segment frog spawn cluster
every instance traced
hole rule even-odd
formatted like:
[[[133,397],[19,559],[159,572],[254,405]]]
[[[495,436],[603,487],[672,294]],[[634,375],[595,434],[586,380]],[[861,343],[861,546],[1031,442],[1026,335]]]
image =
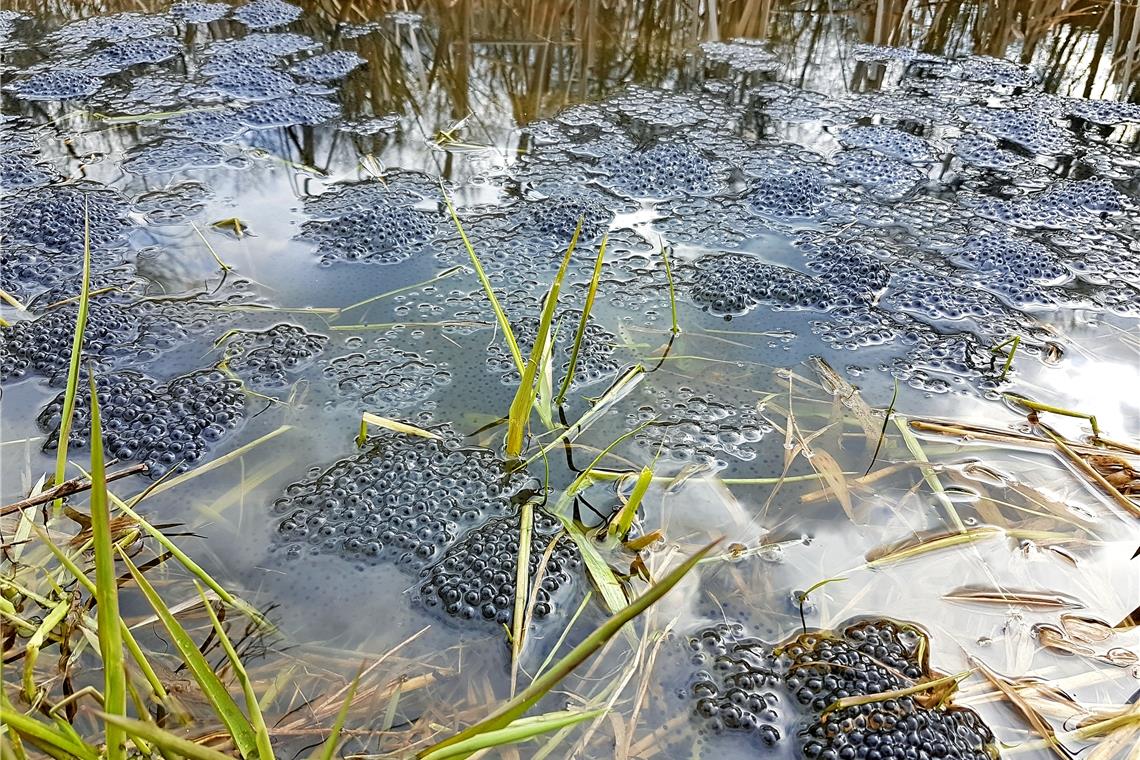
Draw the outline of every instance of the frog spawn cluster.
[[[149,477],[157,478],[172,470],[181,472],[198,462],[212,443],[220,440],[243,420],[245,413],[245,395],[238,382],[217,371],[203,370],[163,383],[136,372],[126,371],[96,376],[96,385],[105,446],[108,454],[121,460],[134,460],[146,463]],[[91,421],[90,400],[82,392],[77,396],[68,445],[87,446]],[[38,425],[50,435],[45,447],[54,449],[58,444],[65,393],[60,393],[37,417]]]
[[[272,388],[286,386],[290,377],[314,362],[328,344],[328,336],[311,333],[298,325],[279,324],[263,331],[239,331],[225,341],[224,354],[225,366],[255,387]]]
[[[384,433],[369,439],[358,454],[339,460],[322,473],[288,487],[273,508],[277,519],[276,542],[285,555],[334,554],[361,564],[388,561],[421,578],[417,597],[422,603],[457,618],[509,622],[513,605],[520,529],[517,505],[531,493],[527,477],[511,470],[489,450],[460,446],[457,435],[446,426],[433,429],[439,440]],[[550,613],[553,593],[571,581],[570,573],[581,561],[570,541],[559,541],[539,583],[536,617]],[[558,526],[556,519],[537,508],[530,567],[533,576],[538,574],[538,561]]]
[[[708,627],[687,639],[690,662],[697,667],[685,693],[700,731],[711,737],[726,734],[745,735],[761,748],[793,743],[799,756],[812,760],[993,760],[997,753],[993,735],[974,711],[927,703],[921,695],[885,696],[925,680],[936,680],[925,658],[928,651],[926,636],[910,626],[885,619],[857,622],[840,630],[805,633],[775,647],[748,635],[741,624],[727,622]],[[840,698],[871,696],[883,693],[883,700],[834,709]]]

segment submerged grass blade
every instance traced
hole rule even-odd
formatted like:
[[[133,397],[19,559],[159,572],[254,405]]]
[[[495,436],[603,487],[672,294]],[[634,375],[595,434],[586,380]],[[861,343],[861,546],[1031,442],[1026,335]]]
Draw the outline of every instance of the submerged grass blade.
[[[540,319],[537,334],[528,360],[509,410],[506,444],[506,454],[509,459],[516,459],[521,453],[524,438],[534,404],[537,392],[536,383],[537,373],[550,336],[552,320],[557,306],[558,295],[581,230],[582,218],[579,218],[577,226],[546,297]]]
[[[125,502],[109,491],[108,496],[118,509],[135,521],[143,531],[149,535],[177,560],[189,572],[219,596],[223,601],[241,612],[264,628],[272,627],[262,614],[247,602],[233,595],[204,570],[169,538],[136,512],[131,505]],[[136,505],[142,496],[159,492],[166,489],[161,487],[145,492],[131,501]],[[269,433],[270,437],[277,433]],[[278,428],[281,431],[288,428]],[[169,485],[171,481],[162,485]],[[185,474],[190,475],[195,471]]]
[[[521,352],[508,320],[495,295],[493,288],[463,227],[448,194],[444,190],[441,182],[440,189],[450,215],[458,231],[471,260],[474,268],[488,298],[501,330],[507,343],[516,366],[517,371],[522,374],[525,367]]]
[[[358,671],[348,688],[345,698],[342,703],[329,735],[321,747],[310,756],[311,760],[333,760],[349,710],[354,700],[361,676],[362,671]]]
[[[624,591],[612,569],[599,552],[588,534],[569,517],[562,514],[557,514],[567,533],[578,547],[591,579],[601,595],[610,614],[615,614],[625,607],[628,602]]]
[[[537,678],[520,694],[499,706],[492,714],[482,721],[418,753],[417,757],[422,759],[434,751],[457,744],[478,735],[504,728],[520,717],[583,662],[597,651],[631,620],[640,615],[669,591],[710,551],[719,543],[719,539],[699,550],[622,610],[605,621],[589,636],[555,664],[549,671]]]
[[[554,731],[598,717],[607,711],[603,708],[584,711],[560,711],[514,721],[504,728],[486,732],[449,746],[434,750],[423,756],[425,760],[447,760],[453,758],[466,757],[477,751],[501,747],[524,741],[548,732]]]
[[[567,372],[562,382],[555,400],[555,404],[562,404],[571,384],[576,371],[580,351],[597,292],[603,267],[605,253],[608,242],[608,233],[602,239],[584,304],[578,327],[572,347]]]
[[[946,511],[952,525],[958,532],[965,532],[966,528],[953,503],[947,495],[943,486],[929,460],[918,439],[911,430],[907,418],[896,414],[894,421],[907,447],[911,452],[915,459],[922,463],[921,469],[925,480]]]
[[[90,410],[91,483],[90,500],[91,526],[95,560],[95,592],[99,643],[104,672],[104,688],[103,695],[104,711],[109,715],[122,716],[126,714],[126,678],[117,582],[103,448],[101,419],[94,376],[89,376]],[[126,757],[121,727],[109,722],[106,726],[106,746],[107,760],[121,760]]]
[[[115,725],[132,737],[137,737],[165,751],[169,756],[186,758],[190,760],[233,760],[232,756],[177,736],[160,728],[153,723],[117,716],[102,714],[104,720]]]
[[[257,749],[257,741],[254,730],[193,640],[148,581],[121,549],[120,556],[136,583],[167,630],[183,661],[191,672],[219,720],[225,725],[243,757],[248,758],[253,756]]]
[[[58,435],[55,472],[55,484],[65,482],[68,448],[78,390],[83,341],[89,312],[91,265],[89,205],[86,194],[84,200],[84,238],[81,289],[76,324],[73,338],[65,393]],[[62,510],[62,498],[57,498],[53,504],[53,511],[57,516]]]

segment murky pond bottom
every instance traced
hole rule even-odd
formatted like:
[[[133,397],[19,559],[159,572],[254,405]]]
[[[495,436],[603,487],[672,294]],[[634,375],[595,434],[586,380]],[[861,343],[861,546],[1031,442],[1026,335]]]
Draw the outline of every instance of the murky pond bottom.
[[[360,661],[366,672],[347,724],[345,757],[416,751],[482,718],[641,590],[711,539],[724,539],[691,575],[542,702],[547,709],[606,709],[596,719],[518,746],[524,756],[686,757],[771,752],[806,758],[985,757],[1001,749],[1049,755],[1038,726],[1013,707],[1010,690],[1072,750],[1094,744],[1125,756],[1136,737],[1086,729],[1136,709],[1139,584],[1135,499],[1140,281],[1140,106],[1046,92],[1032,66],[836,40],[713,41],[675,52],[666,65],[575,83],[559,65],[535,65],[540,45],[451,39],[448,23],[403,12],[344,22],[276,0],[202,4],[73,19],[4,12],[3,219],[3,503],[22,499],[55,464],[88,240],[91,296],[81,358],[98,386],[107,455],[149,471],[112,484],[153,522],[177,528],[179,545],[225,586],[269,613],[278,631],[246,640],[251,672],[268,685],[282,754],[320,742]],[[504,451],[505,420],[542,325],[543,306],[573,237],[520,467]],[[526,643],[515,667],[507,640],[516,610],[521,515],[531,515]],[[81,397],[67,441],[72,462],[86,464],[91,411]],[[627,517],[638,506],[627,540],[594,540]],[[415,426],[410,432],[360,424],[365,413]],[[480,279],[489,282],[512,330],[508,341]],[[141,631],[162,641],[140,606]],[[172,590],[184,574],[163,565]]]

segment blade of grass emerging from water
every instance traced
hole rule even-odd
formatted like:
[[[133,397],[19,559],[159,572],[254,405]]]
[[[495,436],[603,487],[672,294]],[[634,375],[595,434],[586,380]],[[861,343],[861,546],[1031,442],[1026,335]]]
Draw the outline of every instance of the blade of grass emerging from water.
[[[196,587],[219,640],[242,687],[250,722],[255,733],[259,760],[275,760],[270,737],[259,704],[251,682],[242,662],[205,593],[204,589],[195,581]]]
[[[662,254],[666,276],[669,296],[672,322],[671,327],[671,332],[675,335],[681,332],[678,322],[674,282],[672,275],[671,264],[668,251],[668,247],[662,246]]]
[[[105,713],[122,717],[126,712],[126,677],[119,609],[118,589],[111,532],[111,519],[109,510],[100,413],[94,376],[89,374],[90,411],[91,481],[90,504],[92,539],[94,547],[98,635],[104,673],[103,703]],[[122,760],[126,757],[122,728],[108,721],[106,725],[106,760]],[[89,250],[85,255],[85,267],[89,267]]]
[[[217,717],[227,728],[243,758],[253,757],[257,750],[257,741],[252,727],[195,643],[145,577],[121,549],[120,556],[137,584],[167,630],[182,659],[190,670]]]
[[[647,466],[642,468],[638,476],[633,489],[628,500],[623,506],[617,518],[610,526],[610,533],[619,537],[624,538],[628,533],[636,516],[637,511],[654,477],[652,468]]]
[[[520,694],[503,704],[484,720],[421,752],[416,756],[421,759],[438,750],[455,745],[478,735],[504,728],[520,717],[583,662],[597,651],[631,620],[640,615],[669,591],[710,551],[719,543],[719,539],[702,548],[627,606],[604,622],[589,636],[555,664],[548,672],[537,678]]]
[[[602,715],[607,711],[604,708],[584,711],[560,711],[514,721],[504,728],[486,732],[449,746],[434,750],[424,756],[424,760],[446,760],[452,758],[466,757],[474,752],[521,742],[548,732],[558,730]]]
[[[508,320],[495,295],[491,284],[481,265],[477,255],[464,230],[453,205],[441,182],[440,189],[448,210],[465,246],[477,275],[486,293],[514,360],[517,370],[521,375],[525,368],[522,355]]]
[[[89,311],[91,263],[90,252],[90,225],[88,200],[85,194],[84,199],[84,243],[81,287],[77,318],[73,339],[66,387],[57,444],[55,475],[55,484],[64,482],[66,474],[68,447],[78,389],[83,340]],[[53,502],[53,511],[57,517],[62,510],[62,497]]]
[[[584,339],[589,317],[595,300],[600,280],[608,238],[608,233],[602,239],[589,286],[586,298],[573,344],[569,361],[567,372],[562,382],[555,400],[555,404],[562,404],[572,382],[576,369],[581,346]]]
[[[518,664],[523,645],[525,608],[530,579],[530,554],[533,529],[533,521],[534,499],[529,499],[520,507],[520,528],[519,547],[516,566],[516,583],[511,636],[512,667],[511,672],[511,694],[514,695],[517,681]]]
[[[506,444],[506,454],[508,459],[516,459],[521,453],[526,428],[529,421],[536,397],[536,377],[541,359],[545,351],[560,290],[570,259],[577,243],[583,221],[580,216],[575,230],[556,275],[547,294],[540,319],[536,338],[528,361],[525,368],[522,372],[519,386],[510,406]]]
[[[0,688],[0,711],[3,715],[3,721],[10,731],[28,740],[49,755],[59,758],[86,760],[101,760],[101,755],[91,746],[77,741],[59,727],[43,722],[18,711],[8,698],[5,690]]]

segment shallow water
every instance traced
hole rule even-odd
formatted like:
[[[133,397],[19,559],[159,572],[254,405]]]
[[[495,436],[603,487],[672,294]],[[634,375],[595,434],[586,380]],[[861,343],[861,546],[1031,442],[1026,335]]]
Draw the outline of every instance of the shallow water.
[[[574,734],[549,752],[597,757],[623,746],[639,757],[754,752],[748,731],[715,731],[694,716],[687,636],[729,619],[768,643],[865,615],[912,620],[930,633],[932,666],[953,674],[978,661],[1010,678],[1044,677],[1082,704],[1121,705],[1136,697],[1136,639],[1124,630],[1077,657],[1044,647],[1043,631],[1079,616],[1117,625],[1140,602],[1136,519],[1074,474],[1003,393],[1095,414],[1106,438],[1136,441],[1140,289],[1140,105],[1079,96],[1138,94],[1118,68],[1082,80],[1080,62],[1061,62],[1053,37],[1022,53],[1030,65],[973,56],[953,34],[932,54],[860,43],[860,16],[779,12],[769,42],[694,43],[693,30],[671,17],[656,37],[631,31],[655,23],[636,3],[610,27],[631,32],[618,42],[588,23],[583,45],[534,43],[552,30],[472,12],[470,25],[445,16],[321,9],[260,0],[245,7],[192,3],[128,13],[30,8],[4,16],[3,290],[28,308],[4,307],[3,502],[14,501],[50,470],[75,313],[82,263],[84,214],[90,222],[94,299],[83,353],[103,385],[110,453],[192,478],[161,486],[145,502],[152,520],[187,526],[187,552],[274,616],[293,661],[318,669],[325,653],[381,653],[429,625],[391,677],[435,679],[399,702],[399,722],[361,716],[353,752],[391,751],[419,740],[430,723],[455,726],[505,694],[510,662],[499,624],[509,620],[518,504],[549,481],[550,504],[603,447],[632,430],[603,464],[613,470],[655,469],[637,530],[666,537],[642,554],[652,576],[718,535],[730,546],[658,605],[643,630],[670,629],[662,646],[618,644],[549,708],[609,698],[604,684],[627,678],[612,710],[620,719]],[[519,376],[442,199],[446,190],[527,355],[544,297],[579,218],[582,230],[559,301],[553,383],[563,379],[598,249],[608,234],[602,279],[561,421],[574,423],[633,366],[647,370],[571,447],[512,475],[501,462],[502,426]],[[523,668],[531,674],[553,647],[590,586],[577,553],[558,543]],[[930,434],[911,444],[862,404],[908,416],[976,423],[1033,437],[1020,445]],[[1008,746],[1032,741],[1032,730],[974,677],[959,694]],[[899,562],[869,562],[883,547],[930,533],[986,527],[993,536]],[[574,506],[591,526],[617,509],[633,483],[595,483]],[[377,430],[362,451],[353,443],[364,411],[435,430],[443,444]],[[963,599],[972,587],[1074,600],[1072,607]],[[595,592],[568,638],[572,643],[604,616]],[[1084,422],[1047,415],[1073,441],[1092,432]],[[85,458],[83,404],[72,439],[73,461]],[[818,474],[843,470],[849,479],[824,493]],[[533,564],[558,526],[550,519],[533,545]],[[671,336],[670,283],[676,288],[679,335]],[[1096,40],[1075,26],[1085,65]],[[795,593],[836,577],[812,594],[802,613]],[[534,450],[553,439],[534,418]],[[1020,338],[1008,373],[1001,345]],[[120,485],[124,496],[147,487],[140,477]],[[884,476],[859,485],[874,458]],[[479,576],[492,557],[505,577]],[[1063,731],[1074,716],[1049,713]],[[632,554],[610,557],[624,571]]]

